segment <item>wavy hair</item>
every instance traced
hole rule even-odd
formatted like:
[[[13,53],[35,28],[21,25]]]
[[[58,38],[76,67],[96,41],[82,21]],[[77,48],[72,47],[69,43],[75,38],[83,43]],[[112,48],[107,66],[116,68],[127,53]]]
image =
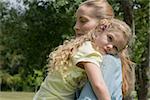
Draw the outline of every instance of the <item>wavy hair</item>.
[[[82,36],[75,39],[67,40],[63,43],[63,45],[58,46],[54,51],[50,53],[49,57],[48,62],[49,71],[51,72],[55,70],[59,70],[61,69],[63,71],[67,69],[72,66],[69,65],[72,57],[77,51],[80,46],[86,41],[90,41],[94,44],[93,42],[95,34],[94,36],[94,33],[95,31],[100,30],[102,32],[111,32],[111,30],[119,32],[125,36],[126,39],[127,37],[128,43],[130,40],[132,35],[131,30],[128,25],[124,22],[117,19],[113,19],[109,20],[107,19],[103,19],[102,21],[101,19],[97,27],[93,30],[92,30],[86,34]],[[123,90],[123,94],[125,95],[129,89],[130,82],[130,78],[128,74],[130,71],[131,66],[128,66],[132,63],[131,62],[129,58],[127,59],[125,55],[122,55],[124,51],[124,50],[119,53],[122,63],[123,79],[123,84],[122,88]],[[98,28],[104,25],[105,27],[106,25],[110,27],[108,27],[104,30],[103,28]],[[123,47],[126,47],[127,43],[126,45]]]

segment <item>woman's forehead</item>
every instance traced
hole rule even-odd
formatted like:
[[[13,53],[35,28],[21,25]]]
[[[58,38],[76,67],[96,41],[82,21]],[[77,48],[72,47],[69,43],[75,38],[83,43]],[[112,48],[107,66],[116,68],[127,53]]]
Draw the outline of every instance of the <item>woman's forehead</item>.
[[[91,17],[95,17],[94,12],[94,8],[92,7],[87,6],[83,5],[81,6],[77,9],[76,16],[81,15],[85,15]]]

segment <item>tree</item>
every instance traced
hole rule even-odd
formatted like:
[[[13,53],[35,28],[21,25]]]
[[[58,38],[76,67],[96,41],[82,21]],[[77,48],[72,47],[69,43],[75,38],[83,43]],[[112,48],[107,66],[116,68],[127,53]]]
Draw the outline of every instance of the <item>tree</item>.
[[[120,1],[123,11],[123,15],[124,13],[123,17],[125,22],[132,28],[133,36],[134,38],[135,36],[135,31],[134,27],[135,29],[133,14],[133,7],[132,9],[133,5],[133,1],[132,3],[130,0],[122,0]],[[132,82],[132,91],[134,90],[135,84],[134,86],[135,82],[135,70],[134,66],[131,68],[132,72],[132,76],[131,74],[132,80],[131,79]],[[132,93],[132,92],[124,98],[124,100],[131,100],[133,97],[131,93]],[[130,47],[130,52],[132,52],[131,48]]]
[[[149,45],[148,47],[149,42],[148,31],[147,31],[149,26],[148,23],[149,18],[148,13],[149,4],[148,6],[149,1],[145,0],[141,0],[139,1],[135,1],[134,4],[135,23],[135,25],[136,31],[135,29],[136,36],[135,45],[133,47],[133,58],[137,65],[136,68],[136,87],[138,98],[140,100],[147,100],[148,90],[147,85],[148,87],[148,80],[147,71],[149,71],[148,68],[149,70],[148,64],[149,60],[148,59],[148,49]]]
[[[1,87],[2,90],[31,91],[37,90],[42,81],[45,77],[47,68],[46,67],[47,62],[46,60],[49,54],[57,45],[61,44],[64,39],[68,39],[72,36],[73,30],[73,26],[75,22],[75,16],[74,16],[76,9],[82,0],[31,0],[23,0],[23,4],[26,6],[25,11],[19,12],[15,8],[8,9],[10,3],[5,3],[0,0],[0,76],[2,80]],[[133,6],[131,0],[108,0],[113,7],[116,17],[120,19],[124,19],[131,27],[134,21],[135,27],[135,32],[136,36],[134,45],[132,47],[132,56],[133,60],[136,64],[136,89],[139,100],[145,100],[147,96],[148,88],[147,90],[148,81],[148,77],[146,73],[144,73],[148,71],[148,64],[150,60],[149,53],[149,39],[147,29],[148,31],[148,0],[133,0]],[[134,16],[132,16],[133,12],[132,11],[132,6],[134,9]],[[134,32],[134,27],[132,27],[132,28]]]
[[[28,6],[24,13],[21,13],[17,11],[18,10],[13,8],[9,9],[7,8],[10,6],[9,3],[0,2],[3,6],[1,6],[1,18],[0,20],[2,25],[1,29],[1,33],[2,33],[0,41],[0,46],[4,48],[0,50],[1,54],[1,70],[3,74],[1,74],[2,82],[2,90],[15,90],[32,91],[40,85],[46,73],[47,68],[45,66],[47,62],[46,60],[51,50],[53,50],[57,45],[61,44],[64,39],[69,37],[71,36],[73,32],[72,28],[74,23],[74,12],[80,1],[81,0],[75,1],[77,0],[64,0],[54,1],[56,0],[50,1],[35,0],[31,2],[27,0],[24,0],[24,6]],[[5,72],[8,75],[4,75]]]

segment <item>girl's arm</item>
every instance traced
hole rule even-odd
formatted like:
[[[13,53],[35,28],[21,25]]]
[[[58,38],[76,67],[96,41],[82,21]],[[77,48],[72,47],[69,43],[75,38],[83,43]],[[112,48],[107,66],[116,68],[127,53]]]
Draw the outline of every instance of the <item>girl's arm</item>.
[[[84,62],[84,64],[82,61],[82,64],[87,74],[88,78],[91,83],[93,89],[98,99],[99,100],[111,100],[111,98],[107,87],[105,83],[100,69],[96,64],[88,62]]]

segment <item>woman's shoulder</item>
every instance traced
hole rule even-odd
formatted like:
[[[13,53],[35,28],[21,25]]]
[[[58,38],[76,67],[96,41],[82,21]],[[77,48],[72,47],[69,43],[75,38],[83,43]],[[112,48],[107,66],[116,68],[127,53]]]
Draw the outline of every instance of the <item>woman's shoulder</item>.
[[[105,60],[110,61],[112,61],[115,62],[113,61],[120,62],[120,58],[117,56],[112,55],[108,54],[104,55],[104,62]]]
[[[112,67],[116,66],[117,69],[117,67],[121,68],[121,61],[119,57],[117,56],[115,56],[107,54],[108,55],[104,55],[103,58],[102,65],[107,66],[111,66]]]

